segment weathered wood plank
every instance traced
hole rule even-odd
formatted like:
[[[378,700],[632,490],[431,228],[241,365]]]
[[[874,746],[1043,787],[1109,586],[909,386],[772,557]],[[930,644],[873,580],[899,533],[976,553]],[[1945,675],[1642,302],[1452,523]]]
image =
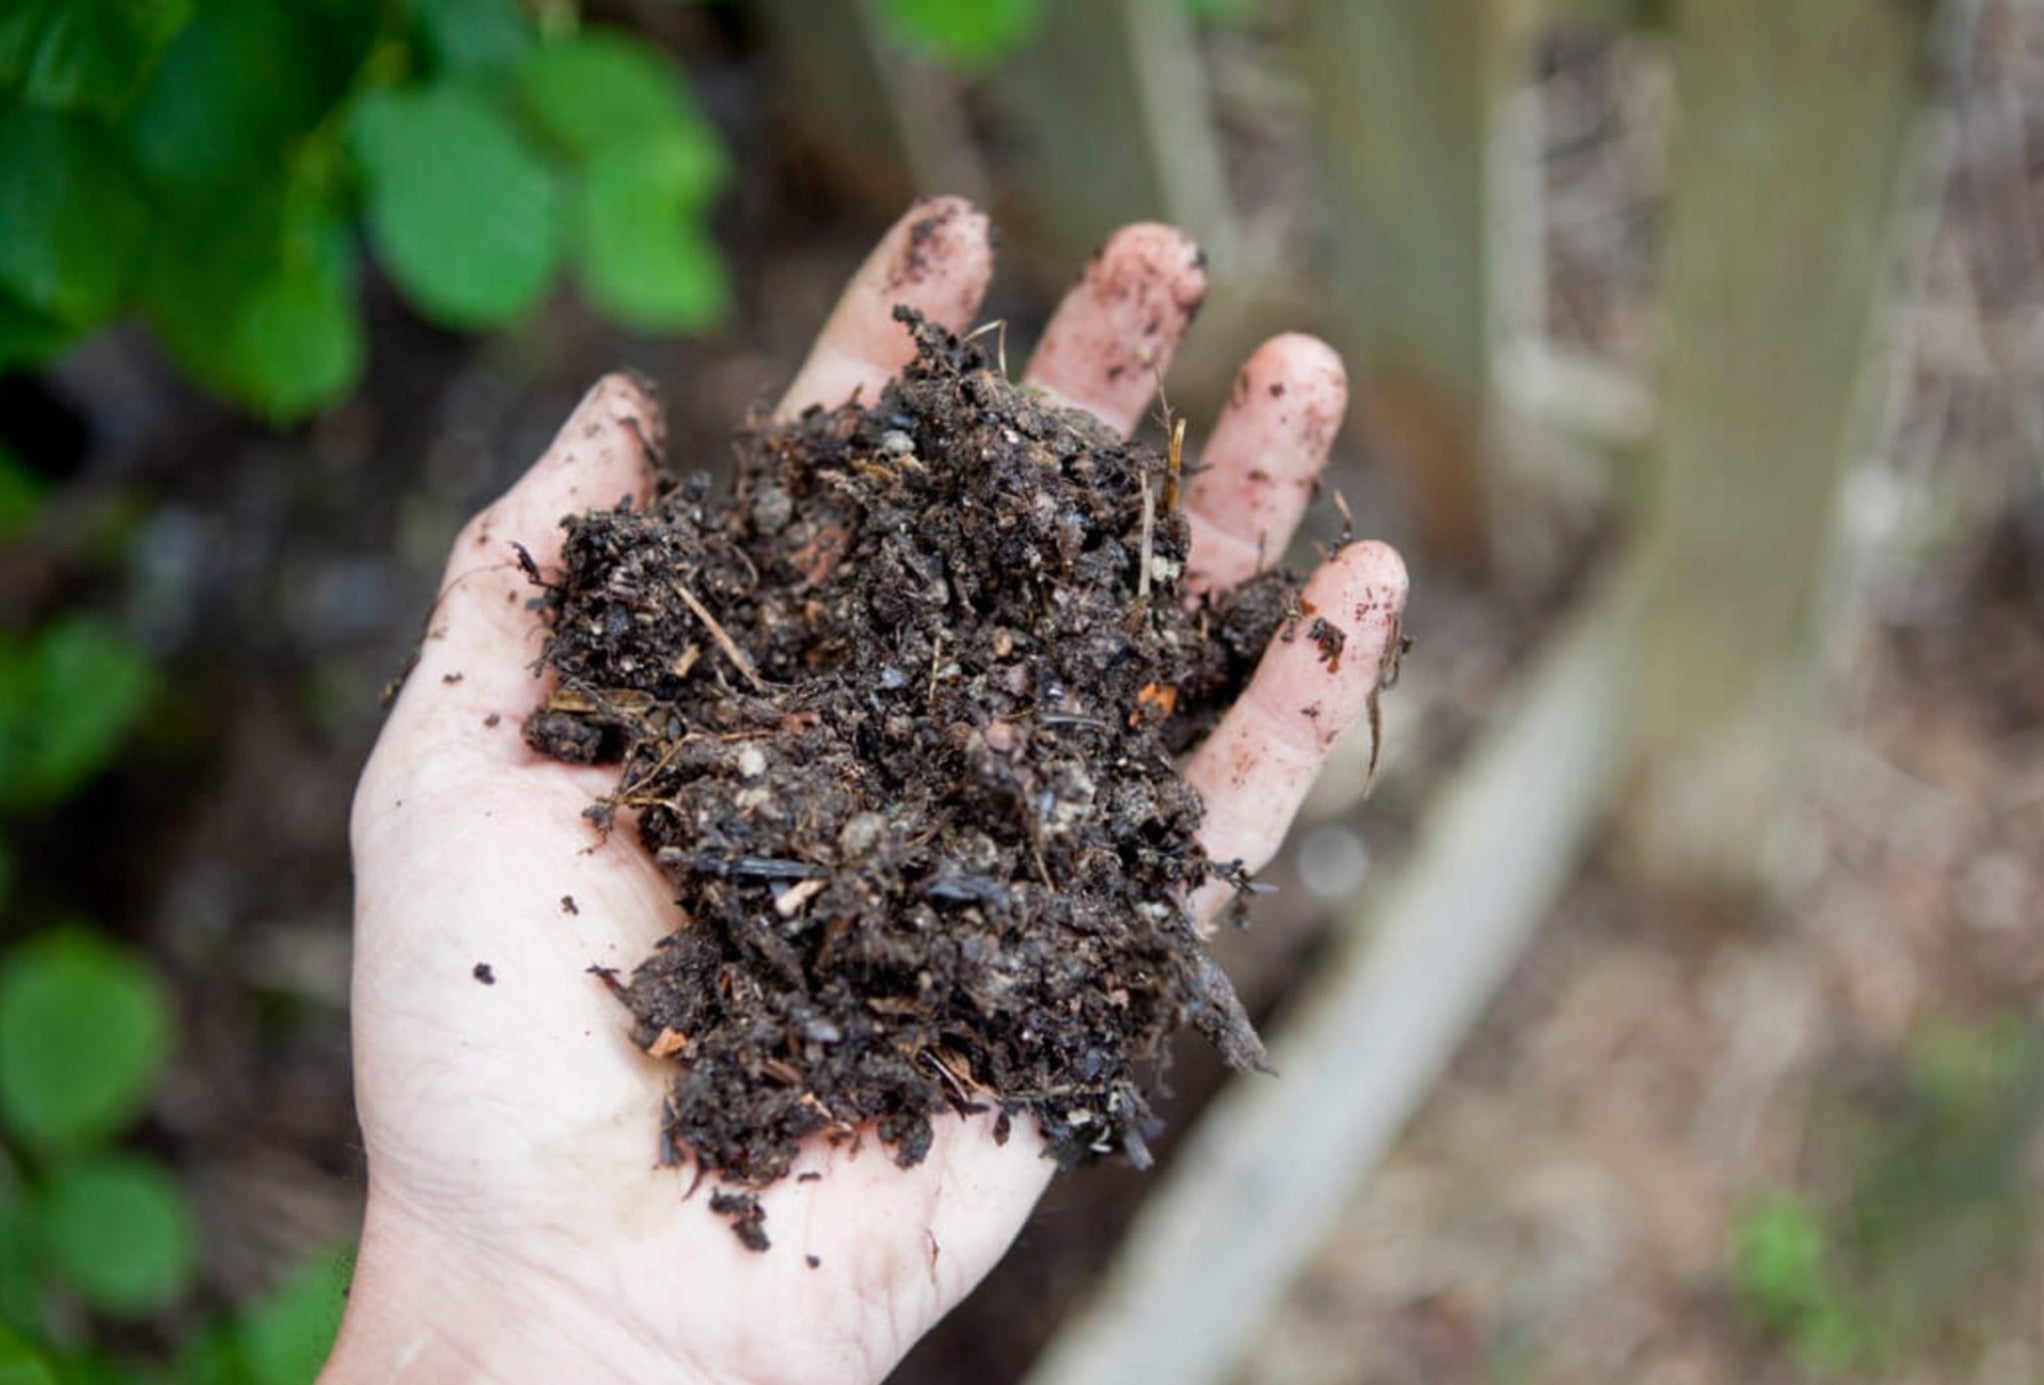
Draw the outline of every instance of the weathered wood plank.
[[[1642,523],[1649,565],[1639,748],[1646,773],[1640,811],[1630,816],[1641,863],[1664,880],[1741,884],[1753,879],[1795,764],[1811,686],[1813,630],[1842,469],[1865,439],[1869,347],[1879,341],[1880,303],[1892,296],[1896,215],[1929,73],[1927,27],[1934,6],[1919,0],[1706,0],[1681,7],[1673,31],[1676,107],[1665,265],[1664,348],[1658,442],[1644,489]]]
[[[1313,987],[1286,1016],[1271,1049],[1277,1079],[1249,1077],[1232,1082],[1194,1129],[1142,1211],[1089,1311],[1060,1334],[1029,1376],[1030,1385],[1115,1385],[1141,1379],[1189,1385],[1230,1380],[1242,1353],[1357,1184],[1394,1138],[1568,879],[1622,769],[1638,584],[1628,576],[1613,582],[1544,650],[1509,713],[1477,748],[1429,808],[1412,854],[1386,886],[1366,893]]]

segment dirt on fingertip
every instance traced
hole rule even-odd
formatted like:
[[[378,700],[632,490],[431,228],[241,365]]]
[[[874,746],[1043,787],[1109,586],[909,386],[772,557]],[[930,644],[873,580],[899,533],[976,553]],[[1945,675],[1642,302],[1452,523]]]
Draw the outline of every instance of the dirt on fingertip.
[[[982,341],[962,340],[902,309],[919,354],[873,405],[811,410],[790,424],[754,419],[736,435],[737,477],[728,493],[669,476],[650,505],[569,516],[562,569],[540,598],[549,633],[542,660],[560,683],[524,727],[530,745],[561,760],[618,765],[618,788],[589,811],[606,830],[625,817],[669,876],[686,922],[616,987],[642,1048],[675,1069],[662,1110],[648,1112],[649,1145],[734,1189],[711,1202],[750,1248],[769,1244],[756,1190],[788,1174],[803,1139],[874,1134],[903,1166],[923,1159],[943,1113],[995,1110],[1001,1139],[1016,1116],[1035,1119],[1060,1165],[1116,1151],[1143,1165],[1158,1128],[1147,1098],[1173,1031],[1190,1024],[1238,1068],[1263,1065],[1262,1044],[1182,903],[1207,879],[1241,872],[1209,859],[1196,840],[1203,806],[1174,763],[1234,697],[1272,636],[1307,637],[1295,574],[1271,572],[1223,598],[1188,602],[1181,478],[1168,458],[999,375]]]

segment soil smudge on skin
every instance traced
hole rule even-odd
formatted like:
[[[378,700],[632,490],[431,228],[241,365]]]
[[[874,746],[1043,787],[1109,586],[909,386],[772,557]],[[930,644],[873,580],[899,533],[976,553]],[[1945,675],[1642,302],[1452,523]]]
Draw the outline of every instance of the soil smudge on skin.
[[[618,789],[589,810],[601,827],[629,809],[688,919],[618,988],[642,1048],[676,1069],[660,1118],[661,1152],[745,1191],[784,1178],[806,1137],[851,1140],[870,1128],[904,1167],[923,1159],[944,1111],[1035,1117],[1060,1165],[1119,1150],[1141,1166],[1158,1127],[1144,1093],[1174,1030],[1190,1023],[1238,1067],[1263,1064],[1262,1044],[1181,903],[1212,876],[1247,882],[1197,844],[1202,805],[1173,764],[1236,694],[1278,626],[1299,620],[1296,574],[1271,572],[1225,597],[1185,601],[1186,518],[1166,506],[1165,457],[998,375],[986,350],[904,311],[919,357],[871,408],[814,409],[784,426],[755,420],[739,433],[734,491],[713,497],[706,479],[663,479],[654,503],[569,517],[562,572],[542,595],[550,635],[542,658],[560,684],[524,726],[531,745],[563,761],[618,764]],[[768,1246],[763,1210],[751,1192],[719,1191],[710,1204],[753,1249]]]

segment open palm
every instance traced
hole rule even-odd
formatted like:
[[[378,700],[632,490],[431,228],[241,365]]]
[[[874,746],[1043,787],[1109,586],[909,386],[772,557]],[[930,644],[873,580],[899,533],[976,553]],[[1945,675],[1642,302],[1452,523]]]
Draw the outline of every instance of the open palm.
[[[940,1117],[929,1159],[903,1171],[880,1149],[809,1143],[793,1176],[762,1192],[775,1247],[752,1253],[689,1195],[693,1173],[659,1164],[658,1110],[671,1071],[629,1042],[629,1017],[589,968],[632,969],[678,921],[670,884],[628,832],[601,839],[580,816],[615,774],[542,759],[524,745],[519,726],[544,689],[532,673],[542,634],[513,544],[549,567],[558,557],[562,514],[649,495],[662,426],[655,406],[631,380],[610,376],[588,394],[544,458],[459,536],[421,653],[360,782],[352,824],[358,892],[353,1012],[357,1093],[371,1176],[368,1218],[351,1306],[327,1380],[875,1380],[986,1273],[1014,1236],[1052,1171],[1026,1121],[1000,1146],[986,1118]],[[1305,599],[1347,629],[1351,654],[1331,673],[1308,641],[1274,643],[1242,699],[1185,768],[1208,805],[1203,838],[1215,858],[1266,862],[1332,745],[1363,709],[1405,592],[1404,569],[1389,548],[1350,545],[1313,577]],[[1276,559],[1297,522],[1347,403],[1340,361],[1313,338],[1283,335],[1260,347],[1244,368],[1187,495],[1193,586],[1227,586]],[[1133,426],[1205,286],[1200,256],[1179,232],[1146,224],[1122,230],[1092,262],[1047,329],[1025,379],[1123,430]],[[855,276],[782,404],[782,414],[876,394],[912,351],[891,310],[900,301],[957,330],[970,325],[992,269],[987,222],[967,204],[942,198],[911,209]]]

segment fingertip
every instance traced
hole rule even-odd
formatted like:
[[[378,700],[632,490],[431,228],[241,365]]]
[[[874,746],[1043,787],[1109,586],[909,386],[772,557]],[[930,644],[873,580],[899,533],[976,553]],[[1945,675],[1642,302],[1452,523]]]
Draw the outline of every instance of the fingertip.
[[[1046,327],[1026,381],[1126,432],[1138,420],[1179,341],[1204,301],[1207,285],[1205,256],[1191,236],[1171,225],[1145,221],[1120,228],[1095,254]]]
[[[614,371],[601,377],[583,396],[534,470],[570,471],[591,461],[624,463],[650,480],[659,454],[664,450],[667,434],[664,410],[657,400],[657,387],[638,372]]]
[[[1252,353],[1237,373],[1228,403],[1200,455],[1199,468],[1187,491],[1187,509],[1193,528],[1188,586],[1193,592],[1228,588],[1280,560],[1311,498],[1347,408],[1348,382],[1340,357],[1326,342],[1302,333],[1286,333],[1267,340]]]
[[[895,304],[903,304],[955,331],[966,329],[977,312],[992,274],[994,259],[993,228],[989,217],[968,199],[954,195],[940,195],[919,200],[890,229],[873,256],[884,263],[879,287],[890,311]]]
[[[1348,617],[1359,625],[1401,615],[1409,590],[1409,573],[1401,554],[1389,544],[1374,540],[1363,540],[1346,545],[1334,555],[1323,570],[1338,585],[1346,604]]]
[[[913,343],[905,327],[894,318],[895,307],[906,306],[953,331],[964,331],[977,313],[991,278],[994,261],[993,227],[987,215],[965,198],[946,194],[917,201],[888,229],[852,277],[776,412],[787,419],[814,405],[833,407],[861,394],[874,394],[913,357]]]
[[[1338,352],[1324,340],[1306,333],[1289,332],[1270,337],[1252,354],[1244,371],[1250,372],[1267,396],[1279,399],[1289,398],[1297,405],[1330,415],[1338,421],[1347,408],[1349,384],[1344,362]]]
[[[1165,222],[1144,221],[1129,223],[1117,229],[1102,246],[1089,267],[1117,262],[1151,264],[1164,273],[1195,283],[1203,295],[1206,283],[1206,256],[1194,238],[1180,228]]]
[[[667,435],[664,414],[647,379],[628,372],[613,372],[600,378],[585,394],[544,453],[497,503],[476,517],[465,532],[473,546],[492,541],[520,544],[547,562],[558,547],[558,522],[564,514],[596,507],[610,507],[627,498],[640,503],[651,497]]]

